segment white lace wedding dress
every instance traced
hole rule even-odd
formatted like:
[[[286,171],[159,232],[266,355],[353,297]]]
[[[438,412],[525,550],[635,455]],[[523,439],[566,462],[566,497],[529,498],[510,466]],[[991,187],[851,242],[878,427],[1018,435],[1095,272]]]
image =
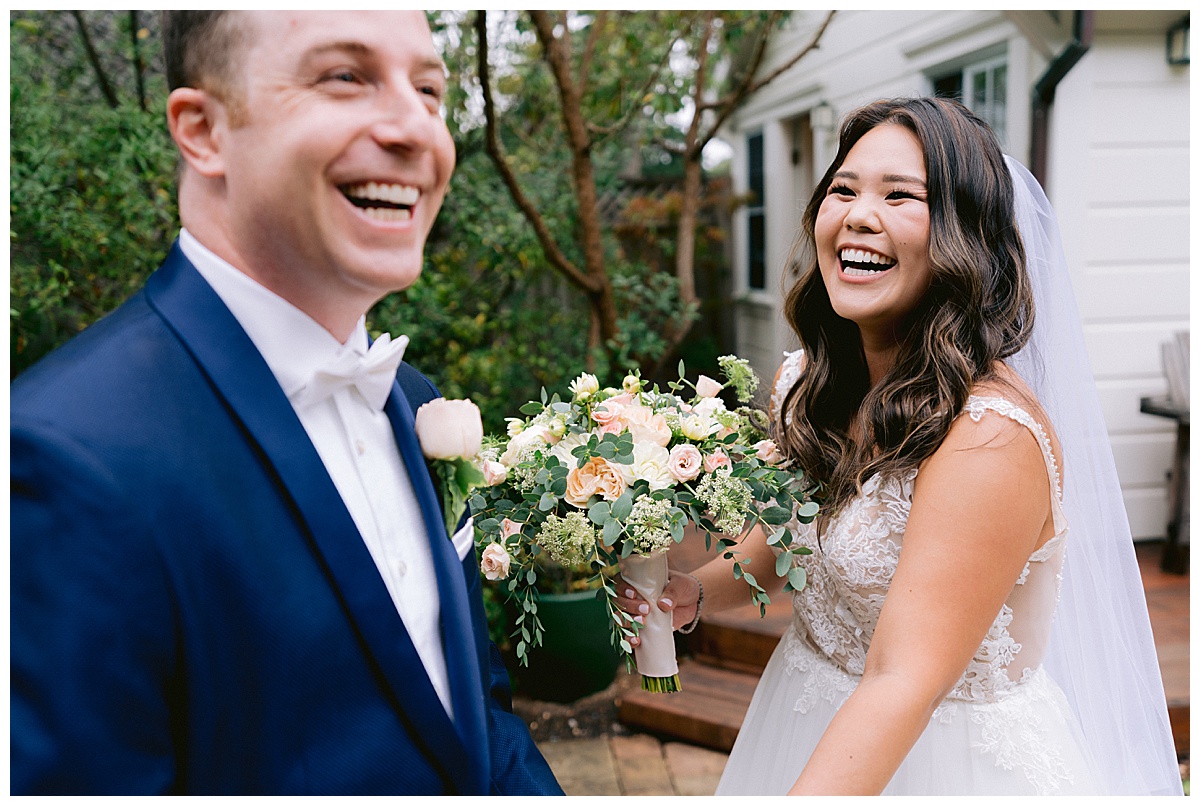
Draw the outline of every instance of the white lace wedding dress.
[[[1028,428],[1040,444],[1056,497],[1053,503],[1055,536],[1032,554],[974,657],[888,785],[883,794],[933,795],[1092,794],[1096,777],[1063,692],[1041,666],[1059,590],[1067,529],[1061,506],[1061,487],[1056,461],[1046,432],[1025,410],[1002,398],[970,397],[963,412],[977,421],[986,416],[1008,417]],[[867,651],[901,551],[917,470],[896,478],[871,477],[857,496],[828,524],[818,545],[814,526],[801,527],[800,542],[815,552],[800,560],[807,572],[807,588],[793,595],[793,621],[763,673],[716,794],[787,794],[832,718],[860,682]],[[784,393],[798,378],[800,353],[791,353],[786,360],[773,396],[777,412]]]

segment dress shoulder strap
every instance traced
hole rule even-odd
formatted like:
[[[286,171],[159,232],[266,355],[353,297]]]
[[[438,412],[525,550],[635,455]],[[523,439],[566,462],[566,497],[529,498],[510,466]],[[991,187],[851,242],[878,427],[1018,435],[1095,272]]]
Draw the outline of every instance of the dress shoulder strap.
[[[985,412],[991,411],[1013,420],[1027,428],[1034,436],[1040,446],[1053,492],[1052,507],[1056,535],[1062,534],[1067,526],[1062,504],[1062,492],[1061,479],[1057,460],[1053,452],[1049,437],[1045,429],[1027,410],[1004,398],[972,395],[962,409],[973,421],[978,422]]]

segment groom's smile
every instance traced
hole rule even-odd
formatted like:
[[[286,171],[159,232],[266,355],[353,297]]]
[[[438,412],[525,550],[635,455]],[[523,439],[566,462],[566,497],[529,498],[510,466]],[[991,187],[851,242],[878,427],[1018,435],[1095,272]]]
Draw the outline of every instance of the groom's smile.
[[[369,182],[344,186],[340,189],[350,202],[370,218],[379,221],[407,221],[412,219],[412,209],[420,197],[420,191],[415,187],[400,184]]]

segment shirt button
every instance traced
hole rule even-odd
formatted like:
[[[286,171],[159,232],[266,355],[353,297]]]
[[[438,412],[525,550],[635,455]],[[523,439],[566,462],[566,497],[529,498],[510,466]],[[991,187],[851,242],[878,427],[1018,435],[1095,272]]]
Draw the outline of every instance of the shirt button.
[[[360,438],[355,440],[355,446],[356,450],[359,455],[364,455],[366,448],[365,442]]]

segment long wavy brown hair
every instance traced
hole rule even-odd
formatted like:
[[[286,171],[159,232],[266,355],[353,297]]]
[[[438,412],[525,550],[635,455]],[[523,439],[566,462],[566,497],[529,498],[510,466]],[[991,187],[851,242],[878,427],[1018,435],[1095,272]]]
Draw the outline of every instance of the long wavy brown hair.
[[[780,443],[818,485],[824,518],[836,514],[873,474],[895,475],[916,467],[938,449],[973,390],[980,383],[999,380],[996,362],[1017,352],[1027,342],[1033,323],[1033,297],[1022,243],[1015,224],[1012,181],[993,131],[958,102],[936,98],[908,98],[878,101],[852,112],[842,124],[838,153],[814,191],[804,213],[801,241],[813,246],[809,265],[787,295],[785,313],[805,352],[805,370],[782,404]],[[893,367],[871,388],[858,325],[835,314],[816,261],[814,230],[818,212],[836,173],[859,138],[881,124],[898,124],[913,132],[923,147],[930,221],[929,256],[932,279],[927,293],[907,320]]]

